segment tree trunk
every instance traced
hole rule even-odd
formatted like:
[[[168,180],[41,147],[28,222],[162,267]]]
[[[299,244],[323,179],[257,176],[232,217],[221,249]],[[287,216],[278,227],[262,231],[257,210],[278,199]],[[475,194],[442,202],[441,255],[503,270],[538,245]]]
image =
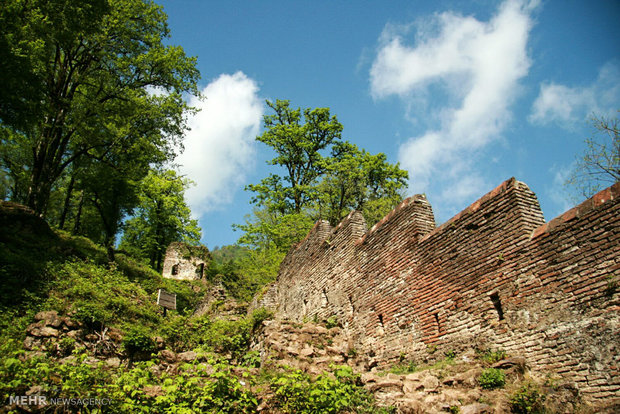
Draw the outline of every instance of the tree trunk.
[[[63,208],[59,222],[59,228],[64,231],[64,227],[69,208],[70,208],[70,201],[74,185],[75,180],[75,176],[73,175],[72,175],[68,186]]]
[[[81,217],[82,210],[84,201],[84,190],[82,190],[81,193],[78,205],[77,214],[76,212],[76,217],[73,229],[72,234],[78,234],[79,232]]]

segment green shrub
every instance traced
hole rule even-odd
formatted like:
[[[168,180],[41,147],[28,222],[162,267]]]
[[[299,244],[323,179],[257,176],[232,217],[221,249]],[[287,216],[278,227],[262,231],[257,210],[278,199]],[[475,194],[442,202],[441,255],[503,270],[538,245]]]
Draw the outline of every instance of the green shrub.
[[[338,320],[336,316],[331,316],[326,320],[325,325],[327,329],[329,329],[333,328],[339,325],[339,324]]]
[[[271,387],[275,394],[279,407],[286,413],[325,413],[358,412],[372,405],[372,398],[362,387],[358,386],[359,376],[353,373],[351,368],[347,366],[335,366],[332,373],[323,373],[314,380],[300,370],[296,370],[281,374],[271,381]]]
[[[545,396],[541,394],[535,385],[527,383],[509,397],[511,412],[518,414],[541,414],[545,412],[543,402],[544,404]]]
[[[488,349],[483,350],[476,350],[477,358],[490,364],[497,362],[506,358],[506,352],[501,349],[494,350]]]
[[[252,329],[253,331],[259,328],[263,321],[268,320],[273,318],[273,312],[263,307],[253,311],[251,316],[252,322]]]
[[[131,358],[140,357],[146,357],[151,353],[156,351],[155,343],[148,333],[142,329],[134,327],[126,333],[123,339],[123,348]]]
[[[389,371],[391,373],[398,374],[398,375],[411,373],[416,372],[417,368],[415,361],[410,361],[408,362],[402,362],[391,367]]]
[[[480,386],[485,389],[491,389],[503,387],[505,383],[505,374],[502,370],[493,368],[486,368],[481,374],[478,379]]]

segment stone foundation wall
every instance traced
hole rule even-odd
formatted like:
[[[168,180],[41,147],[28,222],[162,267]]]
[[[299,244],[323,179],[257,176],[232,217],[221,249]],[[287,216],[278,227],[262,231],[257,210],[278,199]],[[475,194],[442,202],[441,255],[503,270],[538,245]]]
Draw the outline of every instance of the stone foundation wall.
[[[509,354],[525,356],[534,371],[551,371],[573,381],[589,398],[606,398],[620,394],[620,301],[617,286],[620,282],[620,214],[619,210],[620,184],[616,184],[550,222],[545,223],[535,195],[525,184],[513,178],[503,183],[443,225],[435,229],[432,208],[423,196],[414,196],[406,200],[368,232],[361,213],[353,212],[333,229],[325,222],[318,222],[305,240],[293,248],[284,260],[277,280],[265,296],[278,317],[296,320],[337,317],[352,339],[354,347],[379,365],[393,363],[404,355],[412,359],[427,359],[430,354],[442,355],[449,350],[459,351],[474,347],[504,348]]]

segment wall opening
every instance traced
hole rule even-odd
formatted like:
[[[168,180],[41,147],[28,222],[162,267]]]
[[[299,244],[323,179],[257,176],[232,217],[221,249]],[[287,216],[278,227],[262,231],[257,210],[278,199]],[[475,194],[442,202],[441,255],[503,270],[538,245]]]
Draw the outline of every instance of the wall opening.
[[[323,288],[321,298],[322,298],[322,302],[321,305],[323,308],[328,306],[329,302],[326,292],[326,290],[327,289]]]
[[[204,268],[205,264],[203,263],[201,263],[197,266],[196,273],[199,279],[202,279],[204,275]]]
[[[498,318],[500,321],[504,319],[504,314],[500,298],[499,297],[498,293],[494,293],[490,295],[491,300],[496,311],[498,315]]]
[[[180,265],[176,264],[174,266],[173,264],[171,271],[171,275],[178,275],[178,266]]]
[[[384,328],[384,324],[383,315],[381,314],[378,315],[379,323],[381,328]]]
[[[437,312],[433,314],[434,317],[437,330],[438,334],[439,333],[441,328],[440,329],[440,324],[438,314],[438,312]]]

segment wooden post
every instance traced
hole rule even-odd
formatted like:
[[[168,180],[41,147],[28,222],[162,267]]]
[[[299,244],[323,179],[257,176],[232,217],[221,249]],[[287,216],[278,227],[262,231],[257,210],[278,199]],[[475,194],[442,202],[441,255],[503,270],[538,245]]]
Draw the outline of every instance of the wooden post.
[[[157,304],[163,307],[164,317],[167,315],[167,309],[172,309],[176,310],[176,294],[167,292],[162,289],[159,289],[158,292]]]

